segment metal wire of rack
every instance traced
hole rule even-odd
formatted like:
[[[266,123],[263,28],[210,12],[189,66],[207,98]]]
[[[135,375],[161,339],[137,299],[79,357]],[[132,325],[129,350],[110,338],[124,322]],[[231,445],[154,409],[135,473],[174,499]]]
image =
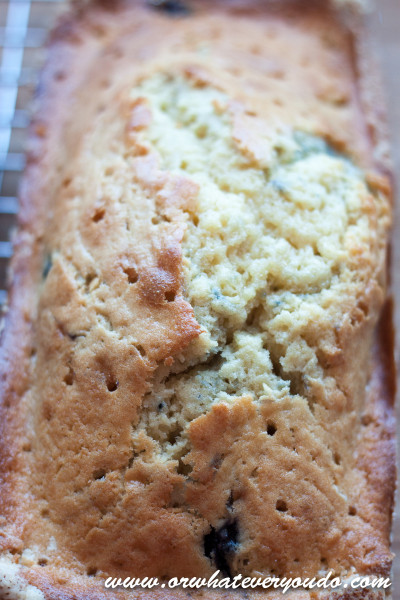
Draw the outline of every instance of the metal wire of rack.
[[[48,32],[65,6],[65,0],[0,0],[0,306],[6,301],[6,280],[8,263],[12,253],[11,235],[16,223],[16,216],[18,208],[18,185],[25,163],[24,148],[26,137],[26,131],[30,118],[30,103],[37,83],[38,73],[44,58],[44,47]]]

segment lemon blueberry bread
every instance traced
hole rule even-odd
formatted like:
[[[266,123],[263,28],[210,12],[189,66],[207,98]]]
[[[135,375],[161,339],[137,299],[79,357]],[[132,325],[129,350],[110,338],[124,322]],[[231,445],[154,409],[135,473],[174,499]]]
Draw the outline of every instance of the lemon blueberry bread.
[[[389,576],[392,557],[389,539],[394,482],[393,393],[390,306],[386,299],[387,243],[390,224],[390,190],[379,91],[360,54],[358,35],[328,3],[212,1],[169,2],[153,5],[133,0],[115,3],[89,3],[64,20],[55,33],[42,83],[21,196],[20,227],[15,246],[9,306],[2,335],[1,534],[0,589],[11,598],[125,598],[124,592],[106,592],[105,577],[208,577],[217,570],[228,576],[314,577],[331,571],[342,578],[366,574]],[[135,597],[186,598],[185,590],[154,590],[135,591]],[[253,593],[253,597],[271,598],[266,591]]]

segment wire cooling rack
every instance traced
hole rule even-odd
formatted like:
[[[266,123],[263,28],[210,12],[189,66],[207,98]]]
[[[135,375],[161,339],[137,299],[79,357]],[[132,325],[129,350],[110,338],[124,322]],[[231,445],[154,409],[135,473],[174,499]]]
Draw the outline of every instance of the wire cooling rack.
[[[49,30],[53,25],[57,17],[66,6],[65,0],[0,0],[0,305],[4,303],[6,296],[6,276],[8,262],[12,252],[10,237],[15,226],[18,206],[17,196],[20,176],[25,164],[24,149],[26,130],[30,116],[30,104],[37,82],[38,72],[44,60],[44,47]]]

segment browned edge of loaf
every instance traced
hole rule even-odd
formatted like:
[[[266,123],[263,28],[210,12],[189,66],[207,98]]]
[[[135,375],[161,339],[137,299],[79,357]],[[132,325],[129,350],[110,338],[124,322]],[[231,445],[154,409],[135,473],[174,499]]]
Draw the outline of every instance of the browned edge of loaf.
[[[43,178],[47,176],[52,142],[62,128],[66,100],[76,87],[84,84],[85,68],[95,56],[101,40],[84,44],[87,25],[82,25],[82,13],[87,17],[99,10],[110,10],[110,19],[121,4],[136,4],[140,0],[94,0],[77,5],[60,23],[52,34],[47,63],[42,73],[37,97],[38,107],[30,129],[30,141],[27,164],[20,192],[19,228],[14,243],[14,255],[11,262],[8,308],[4,318],[0,352],[0,514],[5,518],[17,520],[18,531],[23,531],[23,517],[15,511],[15,484],[20,458],[17,451],[18,439],[25,426],[22,399],[28,384],[28,366],[31,349],[31,314],[30,293],[33,297],[42,263],[41,246],[42,231],[46,221],[47,208],[43,200]],[[373,428],[368,428],[360,455],[367,477],[377,491],[377,499],[386,518],[387,538],[389,542],[396,476],[394,406],[395,391],[394,340],[392,320],[392,299],[388,297],[376,330],[370,400],[375,421]],[[366,35],[359,16],[353,13],[346,22],[353,39],[353,67],[364,118],[367,124],[376,168],[392,179],[389,162],[386,155],[387,141],[386,112],[378,73],[374,62],[369,53]],[[47,600],[106,600],[112,598],[127,598],[126,593],[102,590],[89,578],[72,578],[68,584],[62,586],[39,568],[23,568],[20,573],[27,581],[40,589]],[[384,597],[365,590],[348,590],[321,596],[319,592],[285,594],[286,598],[305,599],[322,597],[333,600],[370,600]],[[161,600],[177,600],[190,597],[184,590],[164,590],[155,587],[152,591],[130,592],[129,598]],[[243,11],[251,15],[252,8],[265,5],[269,0],[218,0],[219,5],[229,10]],[[245,591],[220,591],[216,596],[211,590],[204,590],[195,596],[209,599],[250,598]],[[282,11],[282,5],[315,5],[321,10],[321,0],[284,0],[277,9]],[[281,597],[271,592],[254,592],[251,597],[262,599]],[[215,5],[212,0],[196,0],[192,3]],[[272,6],[280,4],[271,0]]]

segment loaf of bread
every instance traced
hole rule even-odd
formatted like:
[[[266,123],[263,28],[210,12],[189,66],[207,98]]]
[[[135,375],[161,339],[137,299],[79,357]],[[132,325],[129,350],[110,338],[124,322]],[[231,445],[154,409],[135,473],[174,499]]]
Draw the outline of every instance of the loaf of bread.
[[[391,188],[380,91],[360,35],[357,16],[320,1],[202,0],[151,2],[129,0],[117,2],[90,2],[73,10],[54,33],[40,89],[21,194],[20,224],[12,267],[9,302],[2,337],[0,596],[36,599],[188,598],[188,590],[163,588],[110,591],[103,586],[106,577],[205,577],[219,570],[223,576],[317,577],[331,572],[344,580],[356,575],[390,576],[392,556],[389,543],[394,484],[393,369],[391,316],[387,290],[387,265]],[[202,590],[191,592],[194,598],[273,598],[271,591]],[[346,591],[339,598],[384,598],[384,591]],[[320,598],[319,590],[294,593],[295,599]]]

